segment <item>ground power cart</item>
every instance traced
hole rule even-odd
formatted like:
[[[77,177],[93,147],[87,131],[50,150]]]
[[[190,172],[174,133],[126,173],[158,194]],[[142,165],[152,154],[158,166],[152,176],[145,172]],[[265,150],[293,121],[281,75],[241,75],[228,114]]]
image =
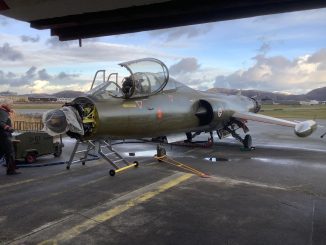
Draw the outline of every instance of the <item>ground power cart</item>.
[[[44,132],[18,132],[20,133],[15,133],[12,141],[15,149],[16,160],[20,161],[24,161],[27,163],[34,163],[37,159],[37,157],[52,154],[56,157],[59,157],[62,153],[63,144],[60,136],[60,141],[56,142],[53,137]]]

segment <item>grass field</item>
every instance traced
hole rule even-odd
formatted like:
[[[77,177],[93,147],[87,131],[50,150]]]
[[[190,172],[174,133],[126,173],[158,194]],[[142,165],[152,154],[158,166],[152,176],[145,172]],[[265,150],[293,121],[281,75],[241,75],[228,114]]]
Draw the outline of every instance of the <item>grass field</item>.
[[[311,119],[326,119],[326,105],[314,105],[310,106],[304,105],[262,105],[262,110],[258,113],[263,114],[269,116],[281,118],[290,118]]]
[[[13,104],[13,109],[54,109],[58,108],[62,106],[62,103],[16,103],[18,104]]]

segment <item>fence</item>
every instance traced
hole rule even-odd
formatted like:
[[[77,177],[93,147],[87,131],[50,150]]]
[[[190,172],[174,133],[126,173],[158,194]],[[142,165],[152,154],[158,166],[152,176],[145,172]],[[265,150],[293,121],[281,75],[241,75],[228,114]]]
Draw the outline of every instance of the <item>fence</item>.
[[[18,131],[41,131],[43,128],[43,123],[41,122],[34,122],[18,121],[14,121],[14,129]]]

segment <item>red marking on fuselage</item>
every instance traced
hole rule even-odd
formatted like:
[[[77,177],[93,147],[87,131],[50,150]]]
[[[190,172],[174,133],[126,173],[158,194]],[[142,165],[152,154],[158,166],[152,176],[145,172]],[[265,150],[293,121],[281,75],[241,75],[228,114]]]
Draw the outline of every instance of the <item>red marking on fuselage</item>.
[[[159,107],[156,114],[157,118],[158,119],[162,119],[163,117],[163,113],[161,109]]]

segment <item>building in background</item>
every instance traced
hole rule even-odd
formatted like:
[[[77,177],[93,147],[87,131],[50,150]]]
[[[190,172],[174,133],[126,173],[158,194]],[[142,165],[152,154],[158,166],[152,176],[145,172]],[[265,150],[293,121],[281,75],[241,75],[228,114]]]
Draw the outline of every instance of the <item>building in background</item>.
[[[52,96],[29,96],[28,99],[29,102],[57,102],[57,98]]]
[[[300,105],[318,105],[320,102],[316,100],[311,100],[307,101],[300,101]]]
[[[67,103],[71,102],[74,98],[64,98],[60,97],[62,98],[57,98],[57,102]]]

